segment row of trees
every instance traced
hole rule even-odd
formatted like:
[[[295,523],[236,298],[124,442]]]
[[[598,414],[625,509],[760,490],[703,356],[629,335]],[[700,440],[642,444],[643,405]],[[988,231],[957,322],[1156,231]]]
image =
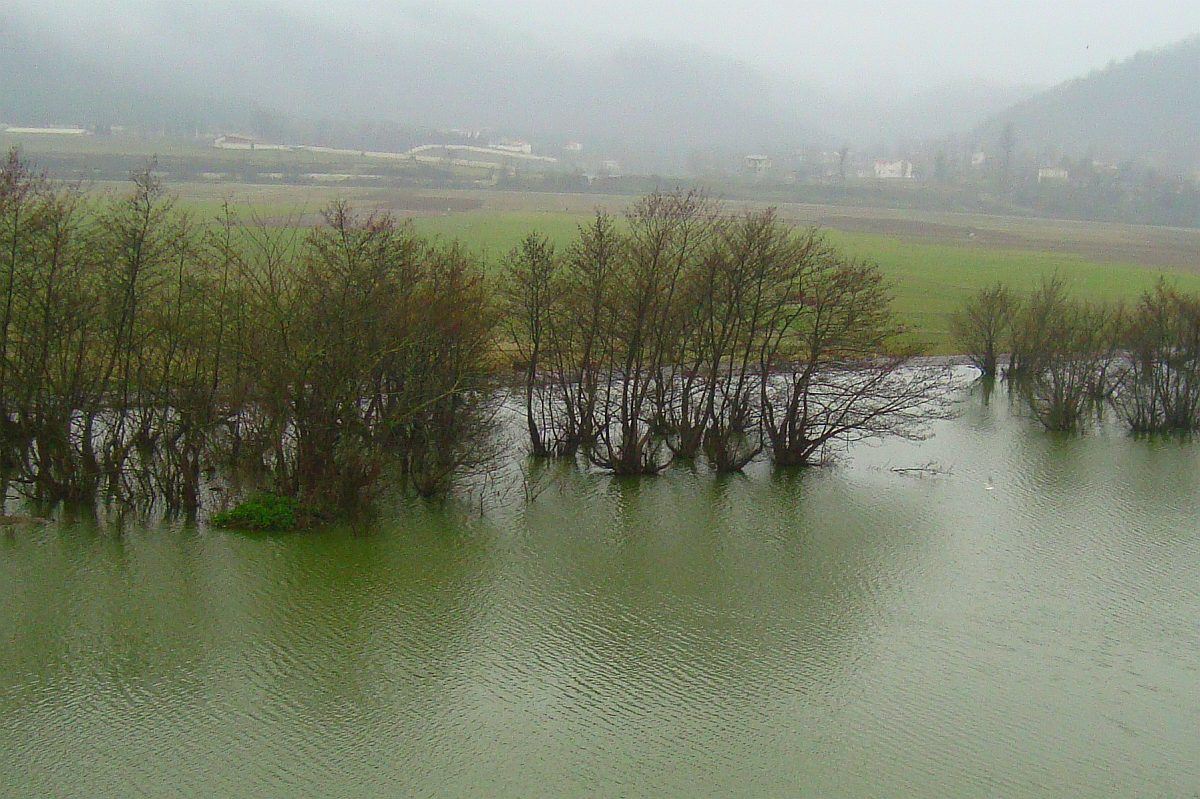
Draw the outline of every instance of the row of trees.
[[[1161,281],[1132,307],[1083,301],[1070,297],[1061,278],[1050,278],[1026,298],[1001,283],[978,292],[953,319],[958,341],[986,379],[1005,375],[1028,396],[1032,410],[1047,429],[1076,431],[1099,409],[1111,404],[1134,432],[1195,432],[1200,430],[1200,297],[1186,294]],[[1002,353],[1008,353],[1007,365],[1001,369]]]
[[[306,233],[239,221],[228,208],[217,224],[199,227],[178,211],[148,170],[136,176],[129,195],[97,203],[32,171],[13,153],[0,170],[0,475],[43,500],[159,499],[176,508],[195,509],[207,479],[217,472],[318,503],[348,503],[360,497],[386,468],[394,468],[421,495],[444,491],[453,472],[475,461],[490,414],[487,386],[494,319],[480,267],[457,246],[429,244],[386,215],[356,220],[343,204],[330,208],[323,225]]]
[[[887,286],[875,266],[844,260],[813,231],[796,231],[767,210],[734,215],[700,193],[654,193],[638,201],[620,222],[600,213],[561,254],[545,238],[532,234],[507,256],[500,295],[507,340],[523,368],[524,421],[535,456],[586,457],[592,464],[618,474],[655,474],[675,459],[704,458],[717,471],[738,471],[765,449],[778,466],[806,465],[820,462],[835,445],[880,434],[919,435],[924,421],[944,409],[947,372],[915,363],[919,353],[893,315]]]

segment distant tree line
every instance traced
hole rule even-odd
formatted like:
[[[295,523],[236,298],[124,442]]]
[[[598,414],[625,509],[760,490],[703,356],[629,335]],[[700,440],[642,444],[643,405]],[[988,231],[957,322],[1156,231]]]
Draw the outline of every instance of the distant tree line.
[[[1161,281],[1130,308],[1120,304],[1089,303],[1070,297],[1061,278],[1053,277],[1024,298],[1002,283],[976,293],[953,319],[958,342],[985,378],[1005,377],[1026,398],[1033,413],[1048,430],[1078,431],[1107,407],[1113,407],[1132,431],[1143,433],[1192,433],[1200,431],[1200,297],[1186,294]]]

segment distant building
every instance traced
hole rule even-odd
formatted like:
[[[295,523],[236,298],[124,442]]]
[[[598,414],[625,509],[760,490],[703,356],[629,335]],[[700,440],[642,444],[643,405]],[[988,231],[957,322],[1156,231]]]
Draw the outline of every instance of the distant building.
[[[219,149],[236,150],[291,150],[296,149],[289,145],[265,143],[245,135],[231,134],[226,134],[217,137],[214,141],[212,146]]]
[[[577,153],[582,152],[583,146],[580,142],[574,141],[566,143],[563,147],[563,151]]]
[[[1046,183],[1066,183],[1069,179],[1069,173],[1067,169],[1059,167],[1044,167],[1039,169],[1037,178],[1039,184]]]
[[[970,163],[972,167],[977,169],[982,167],[987,162],[987,155],[982,151],[977,151],[972,154]]]
[[[532,153],[532,145],[528,142],[522,140],[502,139],[498,141],[490,143],[489,147],[501,151],[528,155]]]
[[[913,166],[911,162],[907,160],[881,160],[875,160],[874,167],[874,175],[876,179],[892,180],[895,179],[911,179],[913,176]]]
[[[746,170],[751,173],[757,175],[762,175],[771,169],[772,163],[771,159],[767,156],[763,155],[747,155],[744,159],[744,165]]]
[[[241,135],[228,134],[217,137],[213,143],[213,147],[220,149],[228,149],[253,150],[257,143],[253,138]]]
[[[620,165],[618,161],[609,159],[611,160],[605,160],[601,163],[600,168],[602,173],[608,176],[613,177],[619,176],[620,172]]]
[[[50,135],[73,136],[84,136],[91,135],[91,131],[80,127],[25,127],[9,126],[4,128],[1,132],[12,135]]]

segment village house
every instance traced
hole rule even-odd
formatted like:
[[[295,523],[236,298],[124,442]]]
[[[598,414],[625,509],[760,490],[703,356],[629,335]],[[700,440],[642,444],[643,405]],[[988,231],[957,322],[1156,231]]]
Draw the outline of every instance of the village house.
[[[31,127],[5,126],[0,128],[0,132],[12,135],[48,135],[71,136],[86,136],[91,135],[91,131],[81,127]]]
[[[489,148],[506,152],[528,155],[532,153],[532,145],[528,142],[522,140],[506,139],[502,139],[498,141],[489,143]]]
[[[888,180],[901,179],[911,179],[913,176],[913,166],[910,160],[891,160],[881,159],[874,162],[874,175],[876,179]]]
[[[1037,178],[1038,184],[1049,183],[1066,183],[1069,179],[1069,173],[1067,169],[1059,167],[1043,167],[1038,170]]]
[[[744,159],[744,166],[747,171],[754,175],[761,176],[771,169],[772,163],[770,157],[763,155],[747,155]]]

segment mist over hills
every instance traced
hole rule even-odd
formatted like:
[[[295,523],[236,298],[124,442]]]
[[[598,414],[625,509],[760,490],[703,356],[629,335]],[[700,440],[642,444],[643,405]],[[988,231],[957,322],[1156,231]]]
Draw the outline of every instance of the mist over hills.
[[[1200,35],[1161,49],[1141,52],[1130,58],[1038,94],[993,117],[979,129],[980,136],[989,140],[999,136],[1004,127],[1011,124],[1020,148],[1056,152],[1077,158],[1089,153],[1094,157],[1114,161],[1137,159],[1149,160],[1165,171],[1187,172],[1200,167]]]
[[[123,124],[172,133],[186,133],[198,129],[250,123],[261,104],[245,101],[217,86],[191,86],[169,70],[137,68],[136,63],[127,62],[114,52],[92,51],[72,44],[22,14],[18,8],[0,27],[0,122],[27,125],[77,124],[90,127]]]
[[[384,147],[401,144],[395,130],[404,130],[415,141],[437,129],[487,130],[554,146],[573,140],[621,159],[627,169],[681,173],[695,154],[792,153],[809,146],[902,153],[917,143],[958,134],[990,143],[1011,123],[1023,151],[1113,160],[1142,158],[1191,170],[1200,159],[1200,38],[1150,51],[1040,93],[1026,85],[955,79],[912,93],[821,89],[697,47],[634,39],[579,45],[547,42],[517,27],[501,27],[433,6],[405,6],[392,25],[373,27],[368,20],[307,14],[264,0],[186,4],[125,4],[120,13],[76,15],[19,0],[0,25],[0,123],[126,125],[173,133],[243,131],[278,140],[359,147]]]
[[[488,129],[548,142],[578,140],[620,156],[630,169],[680,170],[695,151],[790,152],[804,146],[879,145],[918,135],[943,134],[963,123],[964,113],[972,124],[1011,101],[1012,90],[982,91],[965,83],[906,102],[902,97],[836,97],[799,82],[771,75],[735,59],[691,47],[634,40],[604,43],[589,49],[555,47],[463,17],[432,12],[407,16],[404,25],[376,31],[356,24],[336,25],[257,0],[234,4],[139,8],[137,15],[96,19],[48,18],[31,4],[17,7],[0,30],[0,121],[25,124],[63,123],[140,125],[175,132],[238,129],[278,138],[325,138],[354,146],[375,146],[378,142],[346,142],[370,123],[384,122],[409,128]]]
[[[31,15],[17,15],[0,33],[0,120],[15,122],[133,123],[177,129],[245,127],[263,135],[294,136],[313,128],[351,130],[366,121],[386,121],[404,126],[500,130],[537,139],[583,140],[626,153],[646,166],[678,166],[694,148],[715,146],[749,150],[783,147],[827,137],[818,130],[822,99],[810,89],[775,81],[736,61],[688,49],[626,43],[594,53],[568,54],[530,44],[515,49],[506,37],[490,30],[446,29],[441,19],[384,36],[328,26],[298,16],[279,18],[265,6],[248,3],[216,13],[166,14],[148,21],[145,31],[121,26],[97,36],[62,36]]]

